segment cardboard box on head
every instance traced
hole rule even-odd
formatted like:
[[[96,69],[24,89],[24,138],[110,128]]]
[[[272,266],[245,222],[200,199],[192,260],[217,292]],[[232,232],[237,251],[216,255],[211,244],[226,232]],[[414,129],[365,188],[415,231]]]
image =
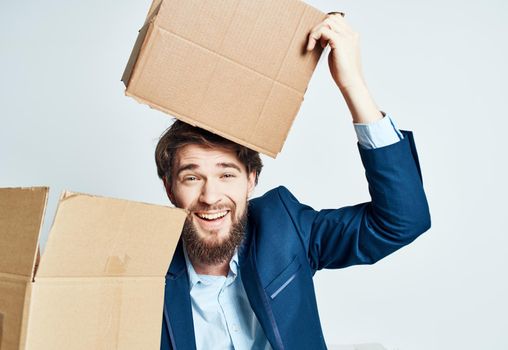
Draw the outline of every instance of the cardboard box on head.
[[[39,268],[35,271],[38,249],[39,234],[47,199],[48,187],[0,189],[0,350],[29,349],[159,349],[164,299],[165,277],[187,214],[185,210],[122,200],[66,192],[62,195],[47,244]]]
[[[293,121],[302,103],[304,94],[322,51],[319,45],[311,52],[305,52],[309,31],[326,17],[324,13],[298,0],[266,0],[248,1],[236,0],[218,1],[212,0],[202,1],[154,0],[144,25],[141,30],[122,79],[126,86],[126,95],[188,123],[205,129],[274,158],[281,150]]]

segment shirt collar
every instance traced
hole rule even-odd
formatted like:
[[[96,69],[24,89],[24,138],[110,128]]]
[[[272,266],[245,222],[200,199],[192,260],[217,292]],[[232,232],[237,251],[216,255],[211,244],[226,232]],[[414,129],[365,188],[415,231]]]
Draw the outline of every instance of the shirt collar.
[[[201,278],[196,272],[188,256],[186,249],[185,244],[183,244],[183,250],[187,269],[189,277],[189,282],[190,290],[192,290],[195,285],[199,282],[206,285],[208,282]],[[238,272],[238,249],[235,249],[234,254],[229,264],[230,269],[227,278],[230,279],[236,279]]]

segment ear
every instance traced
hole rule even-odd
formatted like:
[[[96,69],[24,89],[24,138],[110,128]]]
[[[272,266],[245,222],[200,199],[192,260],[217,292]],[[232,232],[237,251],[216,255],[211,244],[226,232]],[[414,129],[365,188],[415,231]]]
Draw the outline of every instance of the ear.
[[[175,203],[174,195],[172,191],[171,185],[165,176],[164,178],[163,176],[163,181],[165,189],[166,189],[166,193],[170,201],[173,205],[177,205]]]
[[[248,197],[250,197],[250,196],[253,191],[255,187],[255,182],[256,176],[255,172],[250,172],[248,176]]]

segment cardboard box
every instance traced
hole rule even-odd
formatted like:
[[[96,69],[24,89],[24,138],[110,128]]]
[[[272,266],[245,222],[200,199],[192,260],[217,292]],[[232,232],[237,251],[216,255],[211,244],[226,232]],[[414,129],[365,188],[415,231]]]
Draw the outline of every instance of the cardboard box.
[[[39,233],[47,200],[48,187],[0,189],[0,350],[30,349],[159,349],[162,321],[165,277],[187,213],[183,210],[127,201],[66,192],[62,195],[44,254],[37,269],[37,262]]]
[[[258,0],[254,1],[236,0],[219,1],[213,0],[154,0],[144,25],[141,30],[122,79],[126,86],[126,95],[193,125],[203,128],[272,157],[279,153],[301,104],[310,79],[322,52],[320,44],[311,52],[306,51],[308,35],[313,27],[326,17],[324,13],[298,0]]]

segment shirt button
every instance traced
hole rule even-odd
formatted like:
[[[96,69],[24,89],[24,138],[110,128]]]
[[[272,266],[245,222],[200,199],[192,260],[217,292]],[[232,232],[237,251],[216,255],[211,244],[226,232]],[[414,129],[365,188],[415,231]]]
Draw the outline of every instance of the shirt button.
[[[238,326],[235,324],[234,323],[232,327],[234,332],[238,332],[239,330]]]

